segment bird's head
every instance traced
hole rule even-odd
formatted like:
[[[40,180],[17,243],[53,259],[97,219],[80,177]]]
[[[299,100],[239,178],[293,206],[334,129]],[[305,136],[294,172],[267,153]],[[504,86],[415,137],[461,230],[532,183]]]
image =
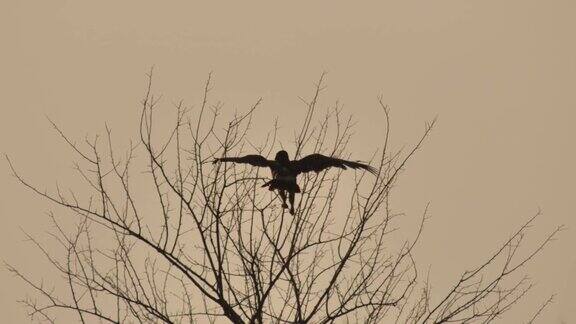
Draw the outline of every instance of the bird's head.
[[[276,161],[280,163],[285,163],[289,162],[289,157],[287,152],[283,150],[279,151],[278,151],[275,157],[275,161]]]

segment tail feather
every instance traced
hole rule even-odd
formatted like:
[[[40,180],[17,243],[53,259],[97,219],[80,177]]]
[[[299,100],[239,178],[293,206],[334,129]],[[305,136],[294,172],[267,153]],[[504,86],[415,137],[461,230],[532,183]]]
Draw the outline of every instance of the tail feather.
[[[301,190],[297,183],[295,183],[283,181],[277,179],[273,179],[260,186],[263,187],[269,187],[269,190],[272,191],[277,189],[280,190],[285,190],[289,192],[299,193],[302,191]]]

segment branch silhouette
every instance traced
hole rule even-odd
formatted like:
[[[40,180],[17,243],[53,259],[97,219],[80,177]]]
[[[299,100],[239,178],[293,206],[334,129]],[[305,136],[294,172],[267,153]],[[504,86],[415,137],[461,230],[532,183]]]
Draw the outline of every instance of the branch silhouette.
[[[294,183],[298,173],[299,200],[290,197],[292,215],[286,213],[286,194],[281,190],[284,183],[268,182],[271,191],[260,188],[271,177],[253,166],[276,167],[277,161],[266,159],[278,145],[277,122],[257,146],[247,138],[261,98],[245,111],[222,122],[222,104],[211,100],[212,76],[208,77],[203,90],[202,101],[196,114],[181,102],[174,104],[175,118],[170,129],[156,125],[160,98],[153,95],[151,70],[139,119],[139,143],[131,143],[124,155],[115,154],[112,130],[107,127],[104,141],[98,137],[77,145],[56,123],[49,121],[80,161],[74,166],[86,187],[66,193],[58,187],[52,192],[39,188],[19,173],[10,159],[6,157],[13,174],[19,182],[34,193],[75,216],[76,226],[70,231],[67,221],[53,213],[49,215],[55,229],[52,236],[60,248],[53,251],[30,235],[26,235],[65,280],[50,287],[8,264],[8,269],[37,292],[37,297],[23,300],[32,319],[53,322],[58,312],[73,312],[80,322],[143,323],[219,322],[260,323],[408,322],[412,323],[487,322],[502,315],[517,303],[531,286],[527,278],[519,276],[524,265],[538,255],[556,236],[561,227],[550,232],[537,247],[527,251],[521,249],[526,235],[539,213],[522,225],[476,268],[466,271],[444,295],[432,295],[428,280],[420,277],[414,254],[426,221],[428,207],[424,208],[415,238],[397,243],[390,234],[397,229],[393,223],[399,215],[390,207],[390,194],[400,174],[421,147],[435,125],[435,120],[425,125],[423,134],[407,152],[390,150],[390,112],[380,97],[378,103],[383,111],[384,137],[376,141],[380,148],[367,164],[346,160],[353,127],[352,119],[344,116],[338,103],[317,119],[317,108],[324,85],[324,73],[316,84],[311,100],[302,99],[307,108],[303,124],[294,134]],[[354,181],[344,197],[341,192],[342,171],[348,167],[358,169],[345,175]],[[549,300],[534,314],[534,320],[550,302]],[[248,164],[210,163],[218,160]],[[316,154],[302,157],[305,151]]]

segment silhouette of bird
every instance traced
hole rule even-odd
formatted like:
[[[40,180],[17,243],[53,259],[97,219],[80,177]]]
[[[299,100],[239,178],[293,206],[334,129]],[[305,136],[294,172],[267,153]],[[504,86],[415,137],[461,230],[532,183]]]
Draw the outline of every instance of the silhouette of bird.
[[[288,193],[290,205],[290,214],[294,215],[294,203],[295,193],[301,192],[296,180],[298,175],[302,173],[314,171],[317,173],[328,168],[333,167],[344,169],[350,168],[355,169],[364,169],[375,175],[377,174],[377,170],[369,165],[355,161],[350,161],[332,157],[325,156],[317,153],[306,156],[299,160],[290,160],[287,152],[283,150],[277,152],[274,160],[269,160],[260,155],[248,155],[241,157],[224,157],[215,159],[212,163],[224,162],[244,163],[259,167],[267,167],[271,169],[273,179],[265,183],[262,187],[268,187],[270,191],[277,190],[283,202],[282,207],[287,209],[286,198],[286,193]]]

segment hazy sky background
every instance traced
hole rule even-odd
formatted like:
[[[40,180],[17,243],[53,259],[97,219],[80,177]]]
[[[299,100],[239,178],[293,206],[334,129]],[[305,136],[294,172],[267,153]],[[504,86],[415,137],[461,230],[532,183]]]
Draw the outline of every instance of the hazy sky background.
[[[498,246],[517,226],[541,208],[544,214],[533,230],[535,240],[562,223],[569,228],[525,271],[538,284],[525,301],[509,314],[505,323],[523,322],[551,293],[556,293],[555,303],[542,315],[540,323],[576,322],[575,194],[576,84],[576,3],[572,1],[379,1],[336,3],[332,1],[286,2],[279,4],[268,1],[199,4],[184,0],[172,3],[143,1],[2,1],[0,5],[0,113],[0,152],[9,154],[21,171],[43,187],[65,182],[72,172],[73,154],[50,128],[45,115],[57,121],[71,137],[81,140],[87,134],[104,133],[104,121],[111,126],[119,140],[135,138],[139,104],[145,89],[145,74],[152,65],[156,66],[155,91],[164,96],[166,105],[181,99],[197,105],[208,71],[214,71],[214,96],[224,101],[226,109],[245,109],[259,97],[264,98],[257,120],[264,126],[278,116],[286,143],[305,112],[297,96],[309,96],[321,72],[327,70],[327,88],[320,107],[340,101],[357,122],[352,152],[361,159],[371,154],[383,117],[376,100],[379,94],[392,110],[393,143],[398,147],[414,142],[423,130],[423,124],[438,115],[440,121],[425,146],[408,167],[397,188],[393,206],[415,219],[428,201],[432,217],[420,244],[420,263],[425,269],[429,263],[435,288],[446,290],[462,271],[477,264]],[[45,212],[50,207],[16,184],[4,162],[0,168],[0,259],[37,274],[37,252],[26,242],[20,228],[38,235],[50,228]],[[15,303],[26,291],[21,283],[1,270],[0,309],[5,323],[28,323],[23,308]]]

